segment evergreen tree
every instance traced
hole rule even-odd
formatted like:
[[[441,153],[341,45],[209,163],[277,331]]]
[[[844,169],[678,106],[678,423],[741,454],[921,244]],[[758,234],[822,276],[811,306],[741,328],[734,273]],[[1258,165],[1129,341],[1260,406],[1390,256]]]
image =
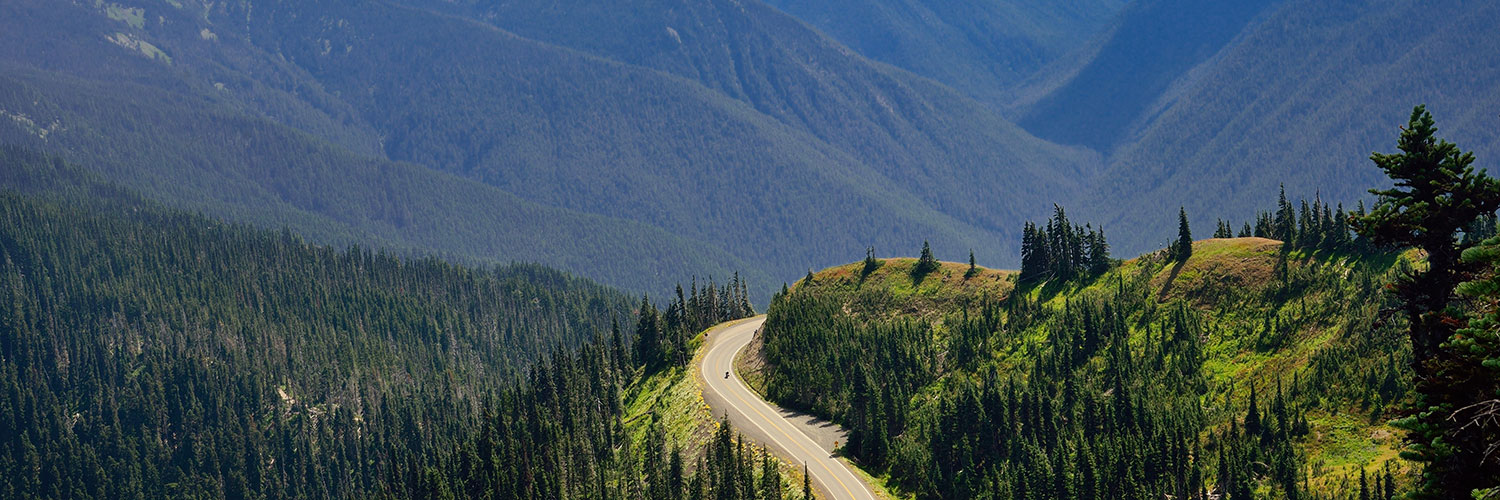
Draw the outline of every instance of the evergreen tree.
[[[1247,436],[1256,437],[1260,436],[1263,432],[1262,420],[1260,414],[1258,400],[1256,391],[1252,384],[1247,412],[1244,421],[1244,426]]]
[[[1089,272],[1093,275],[1098,275],[1108,270],[1110,266],[1109,247],[1102,228],[1096,231],[1090,230],[1088,243],[1089,259]]]
[[[763,452],[761,463],[761,477],[760,500],[782,500],[782,485],[776,461],[769,452]]]
[[[1359,500],[1372,500],[1371,494],[1368,483],[1367,476],[1364,466],[1360,465],[1359,494]]]
[[[1188,260],[1192,253],[1192,246],[1193,240],[1191,234],[1187,217],[1185,212],[1185,208],[1180,208],[1179,215],[1179,232],[1178,237],[1174,245],[1173,258],[1178,261],[1184,262]]]
[[[1394,286],[1408,317],[1418,395],[1412,415],[1400,421],[1412,445],[1403,456],[1425,463],[1417,495],[1426,498],[1467,498],[1472,490],[1493,486],[1495,469],[1487,466],[1483,446],[1468,437],[1475,431],[1447,418],[1475,395],[1463,393],[1463,387],[1439,376],[1453,365],[1463,365],[1462,356],[1447,343],[1454,334],[1454,313],[1448,307],[1460,279],[1471,267],[1460,259],[1460,247],[1455,240],[1458,231],[1482,215],[1493,213],[1500,204],[1500,182],[1473,169],[1474,156],[1435,136],[1434,120],[1423,106],[1417,106],[1400,136],[1397,154],[1373,154],[1370,159],[1397,184],[1391,189],[1370,191],[1379,198],[1369,214],[1354,220],[1356,229],[1377,244],[1397,247],[1414,246],[1427,251],[1428,270],[1412,273]]]
[[[914,276],[920,278],[938,269],[940,265],[933,255],[928,242],[924,241],[922,249],[917,263],[912,272]]]
[[[637,363],[646,367],[648,372],[657,368],[665,361],[667,353],[667,347],[664,343],[663,329],[660,323],[660,314],[656,307],[650,302],[648,297],[643,296],[637,314],[637,326],[633,341],[635,349]]]
[[[968,262],[969,266],[965,274],[965,279],[970,279],[978,273],[978,269],[976,263],[974,255],[973,250],[971,249]]]
[[[1232,226],[1229,222],[1219,219],[1216,228],[1212,238],[1230,238],[1234,237]]]
[[[1023,282],[1032,282],[1050,279],[1069,280],[1082,277],[1091,277],[1109,269],[1109,246],[1102,230],[1096,230],[1090,225],[1078,226],[1070,223],[1063,208],[1055,205],[1053,214],[1044,229],[1029,221],[1023,226],[1021,252],[1022,261],[1019,279]]]
[[[816,497],[813,491],[810,480],[810,474],[807,466],[804,462],[802,497],[804,500],[816,500]]]
[[[1292,204],[1288,202],[1285,193],[1285,188],[1282,184],[1280,191],[1277,210],[1274,217],[1274,221],[1269,238],[1280,240],[1286,243],[1294,243],[1295,237],[1297,232],[1295,211]]]

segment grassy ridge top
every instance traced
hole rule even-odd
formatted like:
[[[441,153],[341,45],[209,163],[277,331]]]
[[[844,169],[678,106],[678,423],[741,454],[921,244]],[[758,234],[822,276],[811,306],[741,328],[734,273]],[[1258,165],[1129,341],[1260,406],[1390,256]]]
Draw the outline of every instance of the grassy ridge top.
[[[811,283],[805,277],[794,284],[796,290],[848,298],[848,312],[875,318],[910,317],[935,320],[944,313],[954,312],[983,299],[1006,300],[1016,289],[1017,271],[979,268],[974,276],[966,276],[969,265],[957,262],[940,262],[940,268],[923,277],[914,276],[917,258],[890,258],[877,260],[878,265],[867,273],[863,261],[836,266],[811,273]],[[1186,298],[1202,306],[1212,306],[1217,287],[1259,288],[1273,280],[1281,241],[1251,237],[1200,240],[1194,243],[1194,255],[1180,266],[1162,265],[1164,251],[1149,253],[1122,263],[1105,276],[1150,274],[1150,287],[1159,291],[1157,298],[1161,303],[1176,298]],[[1033,298],[1064,301],[1092,290],[1102,290],[1109,280],[1101,277],[1084,283],[1047,282],[1023,285],[1022,291]]]
[[[1286,404],[1288,419],[1280,428],[1298,430],[1291,443],[1310,492],[1357,490],[1360,468],[1375,476],[1392,469],[1399,484],[1408,465],[1397,458],[1401,433],[1387,423],[1397,403],[1407,396],[1407,356],[1399,321],[1379,321],[1389,299],[1381,289],[1393,272],[1412,265],[1419,255],[1284,251],[1281,241],[1262,238],[1227,238],[1195,241],[1191,258],[1176,263],[1163,250],[1116,262],[1111,269],[1091,279],[1016,284],[1016,272],[985,270],[966,280],[967,264],[947,263],[920,280],[911,275],[916,259],[888,259],[866,274],[862,261],[822,270],[797,283],[782,303],[783,315],[800,315],[797,321],[818,323],[821,315],[792,309],[812,297],[866,327],[831,331],[830,335],[858,335],[857,344],[902,340],[878,340],[896,324],[915,324],[935,348],[931,381],[920,386],[909,401],[910,425],[891,439],[898,455],[903,446],[924,446],[924,435],[945,432],[930,426],[946,413],[944,403],[999,379],[1044,386],[1067,384],[1109,402],[1114,391],[1105,382],[1115,370],[1167,369],[1162,373],[1125,384],[1148,404],[1196,405],[1203,421],[1196,442],[1212,449],[1224,436],[1245,428],[1252,390],[1259,392],[1258,407]],[[1083,333],[1099,314],[1118,319],[1129,354],[1080,347],[1092,334]],[[976,342],[965,325],[969,318],[982,316],[986,305],[1000,305],[1001,321]],[[841,418],[843,393],[835,392],[831,399],[811,399]],[[770,368],[771,377],[797,377],[792,365]],[[1274,493],[1272,482],[1262,476],[1259,485]],[[1182,350],[1185,331],[1193,347]],[[984,353],[961,352],[976,345]]]
[[[973,276],[967,276],[968,264],[941,261],[938,269],[920,277],[914,275],[917,258],[893,258],[878,260],[878,266],[866,273],[863,261],[832,267],[812,274],[811,283],[804,278],[795,284],[797,290],[850,298],[845,311],[875,319],[889,319],[897,317],[915,317],[927,320],[938,320],[942,315],[984,298],[1003,299],[1015,289],[1014,271],[979,268]]]

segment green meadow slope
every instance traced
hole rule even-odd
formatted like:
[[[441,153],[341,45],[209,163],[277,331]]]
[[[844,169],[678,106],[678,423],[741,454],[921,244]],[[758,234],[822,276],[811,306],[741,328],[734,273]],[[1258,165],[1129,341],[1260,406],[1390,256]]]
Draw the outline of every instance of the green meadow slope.
[[[1335,493],[1358,491],[1361,468],[1372,485],[1401,489],[1408,464],[1396,458],[1401,433],[1386,423],[1408,391],[1408,353],[1399,319],[1381,316],[1386,305],[1382,286],[1393,269],[1410,265],[1406,256],[1293,251],[1282,255],[1280,241],[1258,238],[1201,240],[1186,263],[1170,262],[1161,251],[1125,261],[1097,277],[1078,282],[1014,284],[1013,273],[985,270],[965,280],[966,264],[948,263],[918,280],[912,273],[915,259],[889,259],[867,274],[861,262],[817,272],[774,299],[758,358],[764,362],[762,389],[773,401],[828,416],[855,430],[847,451],[902,490],[923,498],[1029,491],[1092,498],[1176,495],[1206,491],[1248,491],[1276,497],[1288,491]]]

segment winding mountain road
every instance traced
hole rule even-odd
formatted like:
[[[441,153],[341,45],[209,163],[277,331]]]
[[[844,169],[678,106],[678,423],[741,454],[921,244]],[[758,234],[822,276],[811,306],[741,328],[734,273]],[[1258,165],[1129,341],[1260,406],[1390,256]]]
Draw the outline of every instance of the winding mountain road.
[[[743,382],[733,368],[733,359],[752,339],[765,320],[764,316],[718,326],[709,332],[704,354],[699,370],[704,382],[704,397],[717,419],[726,416],[736,429],[751,440],[768,447],[781,456],[799,464],[805,464],[820,498],[843,500],[872,500],[876,498],[870,487],[843,462],[831,454],[836,443],[844,440],[845,432],[830,422],[776,407],[764,401]]]

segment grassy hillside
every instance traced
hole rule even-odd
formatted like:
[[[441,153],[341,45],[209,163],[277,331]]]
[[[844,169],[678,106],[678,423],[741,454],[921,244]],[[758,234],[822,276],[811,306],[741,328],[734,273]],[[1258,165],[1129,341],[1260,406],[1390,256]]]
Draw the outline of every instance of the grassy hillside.
[[[1077,282],[1014,285],[1004,272],[987,271],[970,280],[961,280],[966,265],[949,263],[917,284],[910,273],[910,261],[893,260],[861,281],[861,263],[818,271],[773,301],[764,341],[766,392],[780,403],[821,413],[855,429],[848,451],[919,498],[1015,494],[1023,489],[1042,496],[1064,494],[1083,498],[1189,496],[1201,491],[1277,496],[1289,491],[1328,494],[1358,491],[1361,469],[1378,493],[1387,481],[1396,492],[1409,482],[1406,463],[1396,459],[1401,433],[1385,423],[1410,388],[1402,326],[1379,312],[1388,305],[1381,288],[1393,269],[1411,265],[1405,256],[1293,251],[1283,253],[1279,241],[1257,238],[1198,240],[1188,262],[1169,262],[1162,251],[1119,263],[1103,275]]]
[[[983,102],[999,105],[1008,101],[1008,89],[1055,59],[1085,43],[1104,26],[1126,2],[1114,0],[1096,0],[1084,2],[1056,2],[1021,0],[993,0],[966,2],[914,0],[888,0],[877,2],[842,0],[795,1],[772,0],[767,3],[811,25],[867,57],[940,81]]]
[[[798,290],[812,290],[816,293],[846,297],[850,313],[871,318],[891,319],[902,317],[940,321],[943,315],[986,300],[1001,299],[1008,296],[1014,287],[1014,272],[980,268],[973,276],[967,276],[968,264],[942,262],[940,268],[919,279],[914,279],[912,274],[918,259],[908,258],[878,259],[876,267],[867,272],[863,262],[829,268],[815,273],[811,282],[804,279],[795,284]]]

